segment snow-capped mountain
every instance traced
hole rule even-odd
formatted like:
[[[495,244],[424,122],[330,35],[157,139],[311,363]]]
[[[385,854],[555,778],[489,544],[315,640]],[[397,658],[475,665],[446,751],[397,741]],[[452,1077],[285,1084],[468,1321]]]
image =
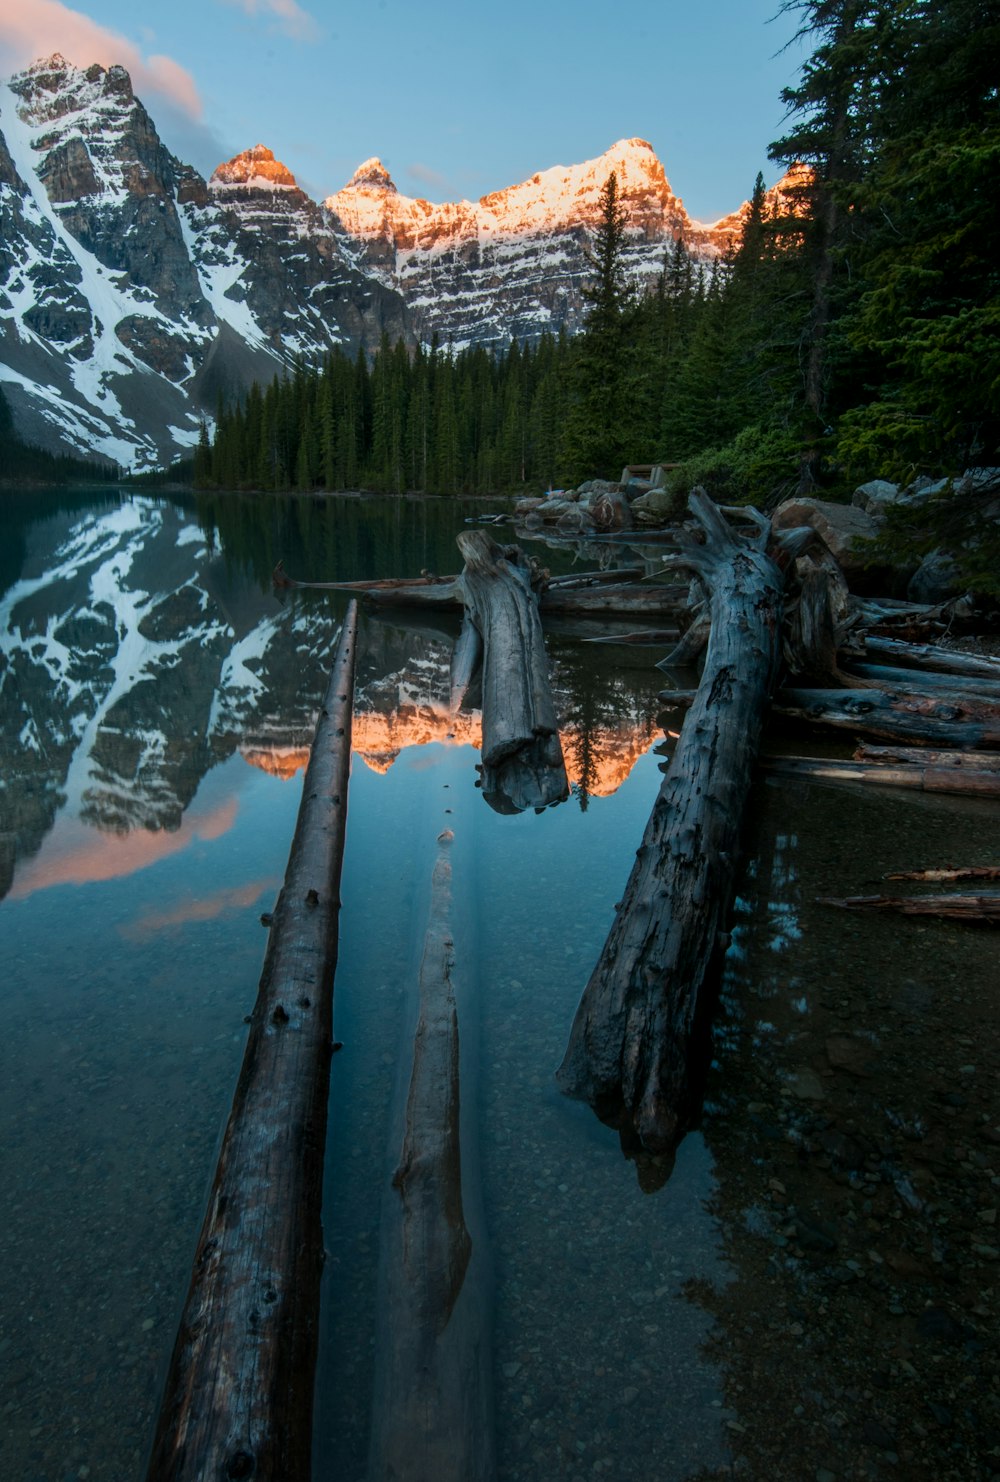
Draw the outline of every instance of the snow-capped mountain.
[[[709,262],[739,238],[741,211],[709,226],[693,221],[671,188],[653,148],[643,139],[619,141],[599,158],[569,167],[554,166],[525,181],[470,202],[435,204],[401,195],[378,157],[363,162],[346,186],[323,202],[354,261],[403,294],[421,338],[428,340],[435,331],[442,342],[456,346],[536,337],[542,330],[579,329],[584,307],[582,289],[591,272],[588,252],[601,218],[600,195],[612,171],[627,222],[626,273],[637,287],[651,287],[663,271],[666,251],[681,237],[694,258]]]
[[[382,336],[461,346],[495,344],[581,326],[589,247],[600,219],[600,192],[613,169],[627,217],[627,271],[639,286],[654,283],[674,242],[681,237],[694,257],[709,261],[739,237],[741,211],[708,227],[690,220],[650,145],[631,138],[583,165],[554,167],[479,201],[438,204],[402,196],[377,158],[366,161],[345,187],[317,205],[266,147],[259,144],[219,166],[208,181],[167,151],[122,66],[79,68],[56,53],[0,86],[0,381],[21,437],[46,449],[101,456],[135,468],[161,465],[196,443],[202,417],[213,413],[219,394],[229,398],[301,358],[315,362],[332,346],[373,349]]]
[[[201,413],[257,379],[266,381],[300,354],[314,360],[333,345],[374,347],[384,330],[394,338],[410,333],[401,297],[355,269],[344,257],[321,212],[265,149],[239,156],[208,182],[165,150],[123,67],[78,69],[56,55],[16,76],[0,92],[0,377],[20,435],[42,447],[101,455],[132,466],[159,465],[197,441]]]

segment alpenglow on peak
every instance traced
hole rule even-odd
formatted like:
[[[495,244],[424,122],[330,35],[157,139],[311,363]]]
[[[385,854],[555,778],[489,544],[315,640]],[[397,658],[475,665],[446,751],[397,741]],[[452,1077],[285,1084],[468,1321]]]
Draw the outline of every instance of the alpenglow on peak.
[[[230,160],[219,165],[211,176],[211,183],[230,185],[242,185],[255,184],[276,187],[298,188],[295,177],[282,162],[278,161],[270,149],[260,143],[238,154]]]
[[[386,169],[378,157],[371,157],[359,165],[344,189],[371,189],[398,194],[397,188]]]

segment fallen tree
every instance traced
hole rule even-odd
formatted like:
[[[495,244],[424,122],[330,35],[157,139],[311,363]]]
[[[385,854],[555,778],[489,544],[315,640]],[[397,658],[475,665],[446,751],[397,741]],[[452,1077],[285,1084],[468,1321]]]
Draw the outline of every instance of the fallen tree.
[[[667,1152],[677,1143],[693,1110],[688,1061],[699,997],[713,961],[732,890],[741,821],[772,686],[777,678],[784,577],[767,550],[771,523],[753,511],[740,511],[755,526],[752,537],[737,534],[703,490],[693,492],[688,503],[703,533],[704,545],[691,545],[668,562],[695,571],[710,593],[712,624],[702,679],[655,803],[610,932],[579,1004],[557,1080],[564,1094],[589,1102],[600,1117],[655,1152]],[[792,530],[783,536],[785,557],[804,545],[804,533]]]
[[[148,1473],[148,1482],[201,1482],[208,1477],[259,1482],[309,1482],[313,1393],[322,1262],[321,1195],[332,1040],[332,987],[337,958],[340,878],[345,836],[357,615],[353,602],[347,610],[304,781],[302,799],[282,889],[275,906],[249,1036],[195,1257],[193,1273],[167,1377]]]

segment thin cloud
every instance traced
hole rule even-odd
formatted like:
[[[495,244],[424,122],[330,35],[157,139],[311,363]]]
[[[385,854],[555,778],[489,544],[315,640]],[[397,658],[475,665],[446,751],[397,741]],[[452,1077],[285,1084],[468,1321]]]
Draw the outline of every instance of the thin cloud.
[[[439,190],[446,188],[447,183],[446,177],[439,172],[419,162],[415,162],[406,166],[406,172],[410,177]]]
[[[314,41],[320,37],[320,29],[315,19],[294,0],[222,0],[227,4],[235,6],[250,16],[274,17],[275,21],[274,27],[291,39],[298,41]]]
[[[105,66],[120,65],[126,67],[139,94],[155,93],[166,99],[184,115],[194,120],[202,118],[203,106],[192,75],[170,57],[161,55],[144,56],[135,44],[56,0],[0,0],[0,56],[6,73],[58,52],[77,65],[86,67],[96,62]]]

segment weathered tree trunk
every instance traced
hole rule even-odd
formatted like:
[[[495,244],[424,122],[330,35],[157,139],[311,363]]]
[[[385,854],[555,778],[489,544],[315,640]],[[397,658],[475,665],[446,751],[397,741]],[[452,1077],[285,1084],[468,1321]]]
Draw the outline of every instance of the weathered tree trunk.
[[[778,715],[895,740],[947,747],[987,748],[1000,746],[1000,706],[985,704],[968,697],[935,698],[918,696],[910,692],[892,692],[879,689],[839,690],[817,690],[789,688],[778,691],[772,709]]]
[[[762,767],[770,774],[805,780],[856,783],[966,796],[1000,797],[1000,769],[994,771],[972,768],[964,769],[948,766],[933,766],[907,765],[896,767],[859,761],[834,761],[796,757],[773,757],[762,760]]]
[[[972,923],[1000,924],[1000,893],[984,894],[948,894],[902,897],[878,896],[860,896],[844,898],[818,897],[817,903],[848,910],[882,911],[907,915],[931,916]]]
[[[149,1482],[200,1482],[208,1478],[278,1482],[306,1482],[310,1474],[311,1423],[322,1259],[321,1196],[332,1034],[332,989],[337,957],[340,877],[345,838],[357,609],[349,604],[304,781],[302,799],[282,890],[277,900],[244,1058],[196,1253],[193,1275],[168,1374],[148,1475]]]
[[[517,547],[500,548],[485,531],[460,532],[457,541],[466,564],[461,578],[467,610],[483,641],[482,700],[482,751],[484,796],[502,811],[544,807],[568,797],[568,786],[549,681],[547,658],[536,599],[531,590],[528,566]]]
[[[420,1002],[400,1159],[384,1204],[381,1250],[381,1270],[369,1482],[487,1482],[495,1475],[489,1263],[483,1240],[471,1236],[463,1196],[461,1133],[459,1028],[452,974],[454,959],[450,914],[450,830],[441,835],[433,879],[431,912],[420,971]],[[472,1226],[483,1229],[480,1211]]]
[[[650,1152],[667,1152],[680,1137],[690,1112],[688,1053],[699,995],[713,958],[731,894],[740,826],[769,695],[776,676],[779,653],[783,577],[765,549],[770,523],[756,515],[757,537],[751,542],[736,535],[706,495],[696,490],[689,503],[706,534],[706,544],[673,559],[700,573],[711,592],[712,630],[701,684],[664,779],[609,935],[583,995],[557,1079],[564,1093],[589,1102],[603,1119],[639,1137]]]

